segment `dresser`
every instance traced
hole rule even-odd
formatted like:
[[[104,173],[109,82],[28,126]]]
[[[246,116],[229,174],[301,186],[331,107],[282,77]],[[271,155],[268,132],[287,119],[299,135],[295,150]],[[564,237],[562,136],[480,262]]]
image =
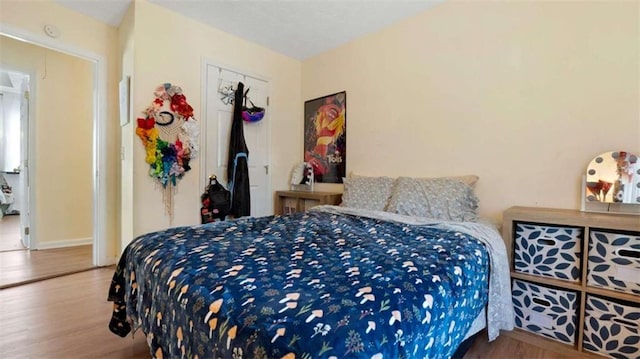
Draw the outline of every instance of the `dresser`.
[[[512,298],[516,315],[516,330],[504,333],[520,340],[541,346],[567,355],[602,356],[629,358],[640,358],[640,215],[591,213],[574,210],[525,207],[513,207],[504,212],[502,229],[510,264],[512,284]]]
[[[275,191],[274,210],[274,214],[286,214],[308,210],[310,208],[319,205],[337,205],[341,203],[342,194],[337,192],[302,191],[283,190],[285,191]]]

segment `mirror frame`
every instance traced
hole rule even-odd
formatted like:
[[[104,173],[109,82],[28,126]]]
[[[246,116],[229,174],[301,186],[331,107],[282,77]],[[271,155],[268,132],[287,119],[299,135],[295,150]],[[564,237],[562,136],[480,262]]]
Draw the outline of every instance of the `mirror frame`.
[[[582,177],[581,194],[581,211],[590,212],[615,213],[631,214],[640,215],[640,202],[636,203],[610,202],[593,201],[588,199],[587,179],[589,175],[594,175],[589,171],[594,171],[590,167],[593,162],[608,156],[615,158],[616,157],[611,154],[625,152],[631,156],[638,157],[634,154],[627,151],[610,151],[598,155],[591,160],[588,164],[585,173]],[[637,173],[633,174],[634,178],[640,178],[640,169],[638,169]],[[640,185],[640,181],[637,181],[636,185]]]

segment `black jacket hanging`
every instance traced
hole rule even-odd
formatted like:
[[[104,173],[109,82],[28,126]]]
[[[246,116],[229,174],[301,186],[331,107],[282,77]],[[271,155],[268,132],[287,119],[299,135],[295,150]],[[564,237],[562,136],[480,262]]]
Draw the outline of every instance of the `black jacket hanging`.
[[[228,188],[231,193],[231,203],[230,214],[236,218],[250,215],[250,193],[248,163],[248,156],[249,152],[244,138],[242,114],[244,93],[244,84],[240,81],[235,92],[233,117],[229,145],[227,169],[227,179],[229,182]]]

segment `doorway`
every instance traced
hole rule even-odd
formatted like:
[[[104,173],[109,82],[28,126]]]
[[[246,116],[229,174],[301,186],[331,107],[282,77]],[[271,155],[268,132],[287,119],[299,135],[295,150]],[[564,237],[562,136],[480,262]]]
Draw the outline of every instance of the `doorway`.
[[[29,74],[11,71],[0,67],[0,252],[16,250],[23,250],[29,247],[28,235],[24,231],[28,224],[26,205],[25,183],[26,171],[21,170],[21,160],[25,155],[26,142],[21,135],[27,131],[28,113],[28,98]]]
[[[4,263],[13,262],[12,270],[16,269],[16,262],[32,267],[27,270],[42,277],[73,272],[104,264],[110,264],[104,251],[104,199],[104,182],[98,175],[103,168],[103,143],[104,101],[104,60],[98,56],[82,54],[82,51],[65,49],[63,44],[49,45],[45,38],[42,45],[38,43],[41,38],[5,27],[1,36],[3,52],[1,62],[4,66],[8,63],[31,74],[29,120],[30,131],[23,133],[31,144],[26,149],[27,155],[21,163],[20,174],[24,169],[26,189],[21,197],[25,199],[25,206],[19,209],[21,218],[23,213],[28,214],[28,220],[21,230],[23,236],[28,235],[32,251],[25,250],[21,258],[15,252],[10,260],[3,257],[0,262]],[[34,267],[32,261],[39,258],[48,262],[58,262],[53,271],[42,271]],[[17,49],[33,52],[20,62]],[[64,103],[64,98],[75,99],[75,104]],[[0,287],[6,285],[7,278],[0,278]],[[2,267],[3,277],[7,276],[7,269]],[[75,263],[76,267],[68,267],[65,263]],[[35,278],[21,278],[29,282]]]

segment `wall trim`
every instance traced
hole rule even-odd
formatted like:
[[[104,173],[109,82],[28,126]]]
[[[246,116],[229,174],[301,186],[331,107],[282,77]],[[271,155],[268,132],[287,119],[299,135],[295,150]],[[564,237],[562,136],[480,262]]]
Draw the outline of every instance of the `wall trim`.
[[[37,249],[37,250],[41,250],[59,248],[78,246],[85,245],[93,245],[93,237],[88,237],[86,238],[69,239],[56,241],[40,242]]]

